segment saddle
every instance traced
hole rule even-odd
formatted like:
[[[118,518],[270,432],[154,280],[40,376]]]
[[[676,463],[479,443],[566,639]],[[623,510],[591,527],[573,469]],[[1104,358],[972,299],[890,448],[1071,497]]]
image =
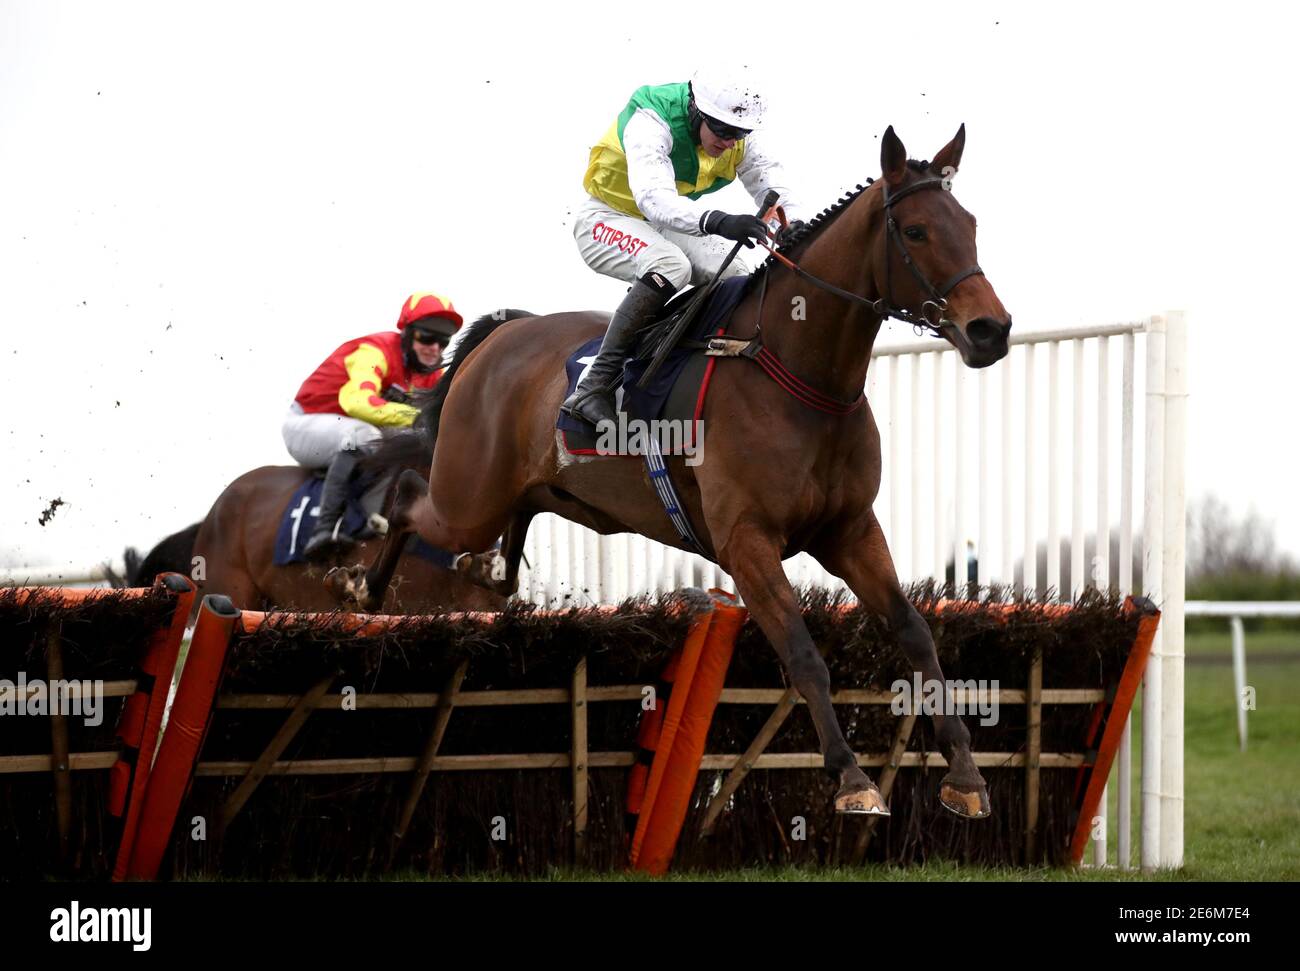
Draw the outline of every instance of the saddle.
[[[710,292],[709,287],[689,287],[673,296],[650,323],[640,332],[636,345],[629,360],[651,360],[675,328],[679,321],[689,313],[698,313],[695,305],[708,298]]]
[[[692,288],[673,298],[656,321],[643,330],[631,356],[625,360],[621,388],[614,397],[621,421],[697,420],[702,412],[714,361],[704,356],[708,337],[722,332],[732,312],[744,293],[748,278],[738,277],[724,281],[714,288]],[[556,426],[563,435],[565,450],[578,455],[601,454],[596,448],[596,431],[587,423],[560,412]],[[602,341],[598,336],[575,349],[566,361],[567,391],[572,393],[587,363],[594,359]],[[686,315],[693,312],[693,321],[664,358],[662,365],[643,389],[638,385],[647,368]],[[692,311],[694,304],[702,299],[708,302]]]

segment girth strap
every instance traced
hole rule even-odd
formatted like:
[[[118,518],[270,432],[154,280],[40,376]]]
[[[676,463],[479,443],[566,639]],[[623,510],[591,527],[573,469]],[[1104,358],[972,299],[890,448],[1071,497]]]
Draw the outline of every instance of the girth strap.
[[[715,561],[698,537],[673,483],[655,435],[646,435],[647,446],[643,458],[652,485],[671,522],[685,545],[704,558]]]
[[[778,356],[763,344],[760,334],[749,340],[724,336],[709,339],[705,356],[720,357],[743,357],[754,361],[784,390],[802,404],[812,409],[839,416],[851,414],[860,408],[865,402],[865,392],[861,393],[854,401],[846,402],[826,395],[794,375],[783,363]]]

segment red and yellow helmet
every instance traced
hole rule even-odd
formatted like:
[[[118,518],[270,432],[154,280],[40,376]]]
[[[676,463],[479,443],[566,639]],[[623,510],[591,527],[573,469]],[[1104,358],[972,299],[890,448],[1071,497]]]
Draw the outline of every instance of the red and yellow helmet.
[[[418,320],[431,317],[445,319],[452,324],[451,330],[452,334],[462,326],[463,320],[450,299],[435,293],[427,292],[412,294],[404,303],[397,324],[398,331],[402,330],[409,324]]]

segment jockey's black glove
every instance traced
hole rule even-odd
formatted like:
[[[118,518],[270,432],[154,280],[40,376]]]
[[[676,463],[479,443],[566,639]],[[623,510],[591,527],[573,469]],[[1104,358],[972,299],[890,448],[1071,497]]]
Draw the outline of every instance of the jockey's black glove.
[[[396,385],[391,385],[382,391],[381,397],[390,402],[405,404],[412,404],[414,399],[405,391]]]
[[[794,220],[780,230],[775,237],[775,245],[779,248],[786,245],[794,235],[801,231],[806,225],[805,221],[801,220]]]
[[[754,240],[765,239],[769,236],[766,224],[755,215],[739,214],[728,214],[715,210],[709,212],[702,218],[700,227],[706,234],[717,235],[743,243],[750,249],[754,246]]]

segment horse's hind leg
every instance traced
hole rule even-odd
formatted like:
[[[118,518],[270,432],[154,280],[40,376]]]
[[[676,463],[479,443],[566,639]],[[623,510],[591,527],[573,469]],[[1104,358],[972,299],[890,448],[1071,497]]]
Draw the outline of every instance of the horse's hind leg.
[[[719,552],[721,561],[733,578],[748,610],[775,648],[796,690],[803,696],[818,732],[825,768],[840,783],[834,804],[837,811],[889,815],[880,792],[861,769],[840,728],[831,702],[829,671],[804,622],[798,601],[782,568],[777,540],[753,524],[737,524]]]
[[[936,684],[944,687],[943,697],[947,698],[946,684],[929,627],[902,592],[882,530],[873,515],[860,537],[838,539],[835,548],[816,552],[817,557],[829,571],[841,577],[864,605],[884,616],[897,637],[899,645],[927,685]],[[940,800],[943,806],[958,815],[969,818],[981,818],[991,814],[987,786],[974,761],[970,746],[970,733],[958,716],[941,711],[932,714],[938,746],[949,767],[940,787]]]

